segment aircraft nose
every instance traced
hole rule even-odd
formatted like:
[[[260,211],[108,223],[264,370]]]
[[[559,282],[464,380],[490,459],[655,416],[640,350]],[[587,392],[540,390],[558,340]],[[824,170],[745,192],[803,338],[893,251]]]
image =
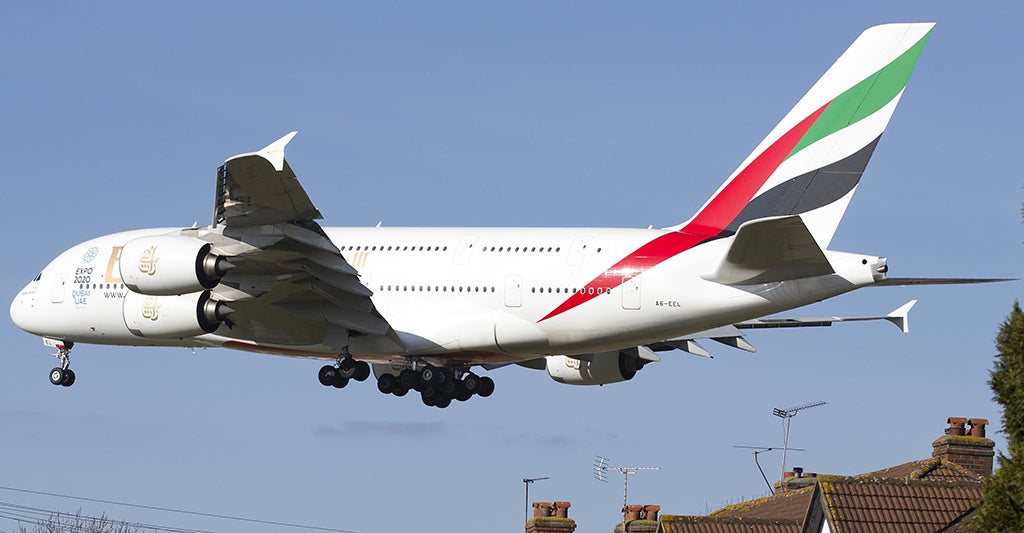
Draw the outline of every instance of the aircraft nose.
[[[12,302],[10,308],[10,316],[15,325],[21,329],[28,332],[33,332],[38,329],[35,317],[37,313],[35,284],[33,283],[22,289]]]

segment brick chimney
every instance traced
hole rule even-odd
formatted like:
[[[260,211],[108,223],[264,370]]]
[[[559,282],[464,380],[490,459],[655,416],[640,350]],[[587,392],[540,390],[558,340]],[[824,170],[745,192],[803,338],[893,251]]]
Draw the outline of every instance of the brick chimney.
[[[614,529],[614,533],[655,533],[658,529],[658,514],[662,508],[658,505],[627,505],[622,509],[623,515],[623,520],[616,525]]]
[[[568,510],[571,506],[570,502],[557,502],[533,502],[534,516],[526,522],[525,529],[526,533],[573,533],[576,528],[576,522],[568,517]]]
[[[945,435],[932,442],[933,450],[932,456],[955,463],[983,477],[991,474],[993,469],[994,441],[985,437],[985,427],[988,423],[988,419],[974,418],[949,417],[946,422],[950,425],[945,430]]]

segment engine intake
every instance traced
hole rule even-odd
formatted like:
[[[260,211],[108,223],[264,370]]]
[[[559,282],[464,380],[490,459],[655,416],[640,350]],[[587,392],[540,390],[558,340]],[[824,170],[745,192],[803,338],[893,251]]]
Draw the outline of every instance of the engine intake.
[[[122,248],[118,262],[122,280],[131,291],[147,295],[175,295],[186,294],[213,288],[234,265],[211,252],[211,244],[194,238],[181,236],[150,236],[131,240]]]
[[[648,362],[627,350],[600,352],[573,357],[559,355],[546,357],[546,367],[550,377],[560,383],[575,385],[600,385],[631,380],[642,367]]]
[[[209,290],[197,293],[171,296],[145,295],[133,292],[126,294],[123,306],[123,318],[126,325],[133,334],[140,337],[160,339],[181,339],[215,332],[220,325],[234,310],[222,302],[214,301]]]

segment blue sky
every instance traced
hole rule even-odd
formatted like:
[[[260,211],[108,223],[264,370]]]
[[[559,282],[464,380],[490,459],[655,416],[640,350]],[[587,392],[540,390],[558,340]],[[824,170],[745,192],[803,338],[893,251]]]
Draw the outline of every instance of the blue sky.
[[[934,21],[939,23],[833,243],[833,248],[888,256],[893,276],[1018,276],[1022,257],[1019,6],[866,2],[840,8],[822,3],[688,5],[683,3],[303,3],[197,3],[44,3],[11,5],[5,12],[2,142],[7,186],[1,220],[8,230],[0,293],[10,298],[55,255],[82,240],[123,229],[208,222],[216,168],[227,156],[260,148],[290,130],[299,130],[287,157],[329,225],[668,226],[687,219],[856,36],[867,26],[885,22]],[[540,372],[513,367],[496,371],[497,393],[443,411],[378,393],[370,381],[338,392],[316,384],[318,363],[219,350],[143,349],[78,346],[71,356],[79,379],[73,389],[54,389],[45,378],[54,361],[40,341],[2,320],[5,353],[0,359],[0,422],[5,434],[1,485],[372,533],[389,531],[518,530],[523,526],[523,477],[551,476],[530,488],[533,500],[570,500],[581,529],[609,530],[619,516],[621,481],[602,484],[590,478],[594,455],[608,456],[614,464],[661,466],[630,480],[630,502],[660,504],[668,514],[698,514],[765,492],[749,452],[732,445],[780,445],[783,427],[771,410],[821,399],[830,403],[794,418],[790,445],[807,449],[790,460],[808,471],[854,474],[929,456],[948,416],[1000,418],[986,383],[994,352],[992,337],[1022,289],[1017,282],[990,286],[867,289],[802,310],[799,315],[880,313],[917,297],[909,336],[886,324],[850,324],[817,330],[759,331],[749,335],[757,355],[719,347],[713,361],[672,352],[627,383],[587,389],[559,385]],[[218,531],[269,531],[273,528],[0,491],[0,501]],[[781,457],[761,455],[771,478]]]

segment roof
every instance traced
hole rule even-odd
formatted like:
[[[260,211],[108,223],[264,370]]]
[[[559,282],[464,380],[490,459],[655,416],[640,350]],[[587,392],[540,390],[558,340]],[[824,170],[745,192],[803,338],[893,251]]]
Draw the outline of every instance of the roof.
[[[855,477],[837,481],[823,481],[819,483],[827,512],[836,531],[840,533],[867,533],[896,531],[915,532],[935,532],[959,522],[973,512],[974,506],[982,497],[981,482],[965,480],[940,480],[926,481]]]
[[[704,517],[663,515],[661,532],[669,533],[783,533],[804,531],[804,522],[819,523],[826,513],[835,533],[855,533],[964,531],[974,515],[974,507],[981,498],[982,477],[952,462],[939,458],[928,458],[854,476],[821,475],[816,478],[805,478],[813,485],[727,506]]]
[[[927,459],[918,460],[855,476],[857,478],[901,479],[916,480],[958,480],[982,482],[983,478],[977,474],[953,462],[935,457]]]
[[[775,520],[796,520],[802,522],[810,504],[814,488],[813,485],[801,489],[788,491],[770,496],[729,505],[709,514],[708,517],[718,518],[762,519]]]
[[[659,533],[733,533],[737,532],[750,533],[800,533],[802,529],[802,520],[782,520],[732,517],[706,517],[662,515],[660,523]]]

